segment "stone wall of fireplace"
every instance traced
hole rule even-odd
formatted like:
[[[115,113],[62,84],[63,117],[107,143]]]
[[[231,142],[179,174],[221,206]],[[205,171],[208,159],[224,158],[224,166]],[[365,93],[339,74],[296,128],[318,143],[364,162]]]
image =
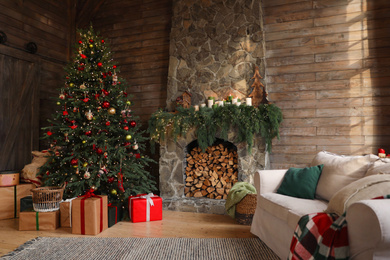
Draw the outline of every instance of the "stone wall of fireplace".
[[[170,53],[167,95],[167,108],[172,111],[175,99],[185,91],[189,91],[192,95],[192,105],[197,105],[204,102],[210,95],[218,98],[223,98],[231,94],[239,98],[247,97],[251,90],[250,86],[255,66],[260,67],[260,73],[264,78],[265,68],[265,44],[263,34],[262,12],[261,1],[255,0],[173,0],[173,14],[170,38]]]
[[[182,95],[185,90],[192,94],[191,105],[198,105],[205,102],[208,97],[212,96],[220,100],[231,94],[237,98],[246,98],[251,92],[252,77],[257,65],[261,74],[265,79],[265,47],[261,1],[255,0],[173,0],[173,10],[172,25],[170,37],[170,53],[167,92],[167,107],[169,111],[173,111],[176,98]],[[184,193],[185,186],[186,146],[197,138],[191,129],[187,134],[176,141],[168,139],[160,147],[159,173],[160,177],[160,194],[163,199],[163,208],[171,210],[221,214],[225,214],[225,199],[186,197]],[[230,129],[228,141],[233,143],[237,147],[238,161],[238,180],[253,183],[253,176],[256,170],[269,168],[269,161],[264,141],[258,136],[255,138],[252,153],[248,153],[246,143],[234,143],[237,133],[235,129]]]

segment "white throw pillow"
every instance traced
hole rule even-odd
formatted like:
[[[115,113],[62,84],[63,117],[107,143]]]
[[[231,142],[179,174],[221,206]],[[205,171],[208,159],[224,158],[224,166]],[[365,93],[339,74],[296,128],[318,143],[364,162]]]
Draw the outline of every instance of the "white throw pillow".
[[[340,190],[333,196],[329,202],[326,212],[329,213],[335,213],[341,215],[346,211],[351,204],[358,201],[367,199],[371,199],[377,197],[386,195],[390,193],[390,175],[386,174],[380,174],[378,175],[373,175],[363,178],[351,183]]]
[[[366,173],[372,162],[376,161],[378,157],[374,155],[358,156],[349,156],[339,155],[323,151],[318,153],[312,161],[311,166],[322,164],[324,165],[316,190],[316,196],[329,201],[334,194],[347,185],[365,176]]]
[[[390,158],[381,158],[379,159],[373,163],[367,171],[365,175],[366,176],[368,176],[378,174],[390,174]]]

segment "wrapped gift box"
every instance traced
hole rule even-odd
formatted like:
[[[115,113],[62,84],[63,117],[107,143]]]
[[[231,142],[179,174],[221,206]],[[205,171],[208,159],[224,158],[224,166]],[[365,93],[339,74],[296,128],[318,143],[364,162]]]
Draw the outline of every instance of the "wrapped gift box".
[[[123,210],[121,206],[114,206],[109,204],[108,207],[108,227],[110,227],[114,225],[118,222],[122,221],[123,217]]]
[[[30,196],[27,196],[20,199],[20,212],[31,211],[35,210],[34,209],[33,206],[33,202],[31,194]]]
[[[159,196],[151,194],[140,194],[142,195],[133,196],[129,197],[129,215],[132,222],[142,222],[151,221],[162,220],[162,200]]]
[[[60,203],[60,226],[63,227],[71,227],[72,225],[72,217],[71,219],[72,213],[72,200],[76,198],[71,198],[73,199],[68,199]]]
[[[59,226],[59,210],[55,210],[57,211],[47,212],[37,212],[33,211],[29,212],[20,212],[19,221],[19,230],[22,231],[40,230],[41,231],[54,230],[58,228]]]
[[[108,228],[108,217],[107,200],[107,196],[105,195],[98,196],[94,195],[93,197],[81,197],[77,198],[72,201],[72,233],[75,234],[96,235]]]
[[[31,191],[35,186],[32,184],[19,184],[19,185],[8,187],[0,187],[0,203],[1,207],[0,214],[0,219],[5,219],[14,218],[18,217],[20,209],[20,199],[26,196],[31,195]]]
[[[17,173],[13,171],[1,171],[0,174],[0,187],[13,186],[18,185],[19,183],[19,173]]]

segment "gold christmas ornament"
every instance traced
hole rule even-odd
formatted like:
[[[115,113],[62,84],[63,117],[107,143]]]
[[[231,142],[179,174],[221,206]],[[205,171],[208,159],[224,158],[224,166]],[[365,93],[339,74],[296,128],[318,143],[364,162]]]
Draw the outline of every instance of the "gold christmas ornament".
[[[131,140],[132,136],[130,135],[126,135],[126,139],[127,141]]]
[[[74,87],[74,83],[70,83],[69,85],[70,87]]]
[[[113,189],[111,191],[112,196],[113,195],[117,195],[117,190]]]
[[[108,113],[112,115],[114,115],[116,112],[115,108],[112,107],[108,109]]]
[[[126,101],[127,106],[128,105],[131,105],[131,101]]]
[[[83,164],[83,167],[87,167],[88,165],[87,161],[86,163],[85,161]]]

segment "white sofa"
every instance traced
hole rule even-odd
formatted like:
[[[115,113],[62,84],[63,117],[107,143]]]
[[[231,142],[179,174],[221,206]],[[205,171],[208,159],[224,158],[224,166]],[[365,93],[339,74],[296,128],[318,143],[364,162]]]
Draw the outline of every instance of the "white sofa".
[[[364,157],[365,163],[356,163],[355,159],[362,160],[362,157],[342,156],[336,155],[321,151],[312,162],[312,166],[317,165],[319,159],[324,161],[324,167],[317,186],[316,195],[322,190],[325,197],[327,191],[331,192],[326,199],[304,199],[278,194],[276,192],[282,181],[287,170],[260,170],[255,175],[254,181],[258,195],[257,206],[250,231],[263,241],[282,259],[287,259],[293,234],[299,220],[303,215],[325,211],[342,212],[347,209],[347,218],[351,259],[390,259],[390,199],[380,200],[359,200],[362,198],[379,194],[385,195],[390,193],[390,174],[377,174],[381,173],[390,173],[390,163],[386,165],[384,161],[375,156]],[[344,168],[342,164],[339,168],[333,166],[334,159],[340,163],[348,162],[355,166]],[[346,174],[346,176],[333,176],[334,171],[341,171],[341,175]],[[333,186],[337,186],[336,191]]]

